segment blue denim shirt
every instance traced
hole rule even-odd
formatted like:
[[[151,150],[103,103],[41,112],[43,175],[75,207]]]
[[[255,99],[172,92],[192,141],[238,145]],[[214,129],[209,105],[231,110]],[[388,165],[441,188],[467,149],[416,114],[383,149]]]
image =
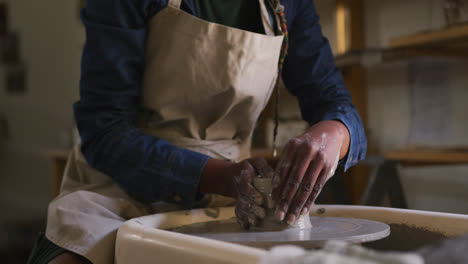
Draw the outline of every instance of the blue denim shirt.
[[[190,207],[196,198],[199,181],[205,165],[209,157],[198,153],[171,145],[168,141],[145,134],[136,127],[137,112],[141,110],[140,99],[143,73],[145,69],[145,48],[148,20],[168,5],[166,0],[88,0],[86,9],[82,10],[82,19],[86,29],[86,42],[83,53],[80,87],[80,100],[74,105],[75,117],[82,140],[82,151],[90,166],[110,176],[129,193],[139,200],[147,202],[160,201],[176,202],[186,207]],[[338,120],[345,124],[350,133],[351,143],[347,157],[343,162],[346,169],[365,157],[367,144],[362,122],[355,108],[352,104],[350,95],[345,87],[341,73],[336,68],[328,40],[322,34],[318,17],[312,0],[284,0],[289,32],[289,54],[286,60],[282,77],[289,91],[298,98],[303,118],[312,125],[323,120]],[[182,9],[190,14],[194,14],[193,0],[183,0]]]

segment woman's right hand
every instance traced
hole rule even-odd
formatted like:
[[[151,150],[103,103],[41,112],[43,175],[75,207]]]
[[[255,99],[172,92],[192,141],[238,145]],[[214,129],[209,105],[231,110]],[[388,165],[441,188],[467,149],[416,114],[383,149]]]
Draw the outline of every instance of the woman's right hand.
[[[238,222],[243,228],[247,229],[258,224],[265,216],[264,200],[262,194],[253,186],[253,179],[256,177],[273,178],[274,171],[263,158],[251,158],[237,163],[233,163],[225,161],[213,159],[208,160],[200,182],[199,191],[205,193],[213,193],[233,197],[237,199],[235,212]]]

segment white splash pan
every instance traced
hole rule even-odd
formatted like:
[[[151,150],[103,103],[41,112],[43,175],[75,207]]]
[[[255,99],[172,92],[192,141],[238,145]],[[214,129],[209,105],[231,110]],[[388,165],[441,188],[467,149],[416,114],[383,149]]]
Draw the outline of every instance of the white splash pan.
[[[130,220],[122,225],[118,231],[116,245],[115,260],[117,264],[141,264],[153,261],[159,263],[208,263],[257,263],[267,252],[266,250],[182,234],[163,230],[196,223],[218,220],[225,220],[234,216],[234,207],[215,209],[202,209],[164,213],[146,216]],[[358,218],[378,221],[390,224],[402,224],[432,231],[438,232],[448,237],[453,237],[468,233],[468,215],[452,214],[422,211],[397,209],[380,207],[330,205],[326,206],[317,205],[311,211],[311,215],[324,216]]]

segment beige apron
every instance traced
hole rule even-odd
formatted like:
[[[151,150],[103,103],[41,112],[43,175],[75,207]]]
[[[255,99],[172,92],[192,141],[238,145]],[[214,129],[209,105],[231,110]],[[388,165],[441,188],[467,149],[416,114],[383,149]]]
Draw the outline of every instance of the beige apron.
[[[168,6],[153,17],[149,24],[149,33],[147,43],[147,61],[142,94],[143,106],[151,111],[150,115],[141,115],[138,119],[138,125],[145,133],[167,140],[177,146],[199,152],[215,158],[236,161],[248,158],[250,154],[250,144],[254,125],[272,93],[277,76],[277,68],[283,36],[275,36],[271,24],[270,17],[263,0],[259,0],[261,8],[262,19],[267,35],[259,34],[204,21],[180,10],[181,0],[169,0]],[[116,231],[126,220],[161,211],[161,206],[157,209],[134,200],[116,183],[108,176],[90,167],[80,151],[80,146],[75,146],[66,168],[60,194],[49,206],[46,237],[57,245],[84,256],[94,263],[113,263]],[[224,204],[213,202],[211,206]],[[275,25],[279,25],[277,16]]]

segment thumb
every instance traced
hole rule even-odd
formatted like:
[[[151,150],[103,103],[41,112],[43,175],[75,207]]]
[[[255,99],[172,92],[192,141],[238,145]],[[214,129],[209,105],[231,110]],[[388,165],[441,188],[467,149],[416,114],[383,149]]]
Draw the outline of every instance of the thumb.
[[[248,160],[252,165],[261,178],[273,178],[274,172],[273,168],[269,165],[265,159],[261,158],[252,158]]]

